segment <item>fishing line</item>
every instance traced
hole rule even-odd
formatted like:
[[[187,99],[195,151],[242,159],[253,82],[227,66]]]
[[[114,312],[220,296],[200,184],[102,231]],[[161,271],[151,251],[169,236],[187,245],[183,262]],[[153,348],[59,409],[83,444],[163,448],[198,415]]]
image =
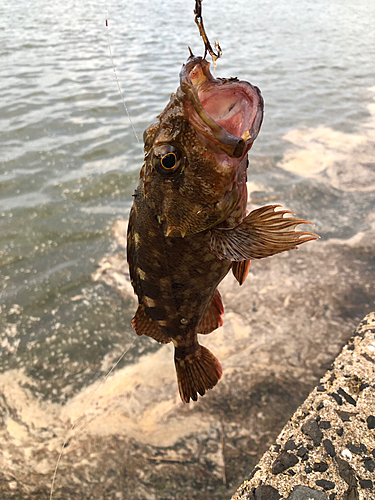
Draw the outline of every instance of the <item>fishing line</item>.
[[[111,61],[113,70],[117,84],[118,90],[122,99],[123,104],[128,118],[137,141],[140,146],[143,154],[144,149],[139,139],[132,121],[126,102],[124,98],[119,80],[117,74],[115,66],[111,47],[109,29],[109,25],[108,21],[109,17],[109,13],[107,0],[106,0],[105,4],[106,10],[106,18],[107,38],[108,48]]]
[[[53,500],[53,495],[59,468],[64,451],[70,440],[77,436],[89,422],[85,421],[83,423],[80,427],[77,427],[84,416],[84,411],[92,399],[95,394],[112,373],[134,344],[138,337],[135,337],[103,378],[102,378],[85,403],[80,416],[73,422],[63,443],[57,460],[52,479],[49,500]],[[117,74],[114,62],[111,46],[108,20],[109,18],[108,2],[106,0],[105,3],[106,16],[107,40],[109,54],[119,93],[123,103],[126,114],[128,118],[137,141],[140,146],[143,154],[143,146],[137,134],[126,103]],[[76,434],[72,436],[72,431],[77,428]]]
[[[67,446],[69,441],[78,435],[79,433],[89,422],[84,422],[77,430],[76,434],[72,437],[71,433],[77,426],[82,419],[84,415],[84,411],[92,399],[95,394],[112,373],[118,365],[134,344],[138,337],[135,337],[103,378],[99,382],[96,387],[90,395],[84,405],[80,416],[74,421],[69,430],[67,436],[62,444],[58,459],[55,467],[51,485],[49,500],[53,500],[53,496],[56,479],[58,471],[60,465],[64,450]]]

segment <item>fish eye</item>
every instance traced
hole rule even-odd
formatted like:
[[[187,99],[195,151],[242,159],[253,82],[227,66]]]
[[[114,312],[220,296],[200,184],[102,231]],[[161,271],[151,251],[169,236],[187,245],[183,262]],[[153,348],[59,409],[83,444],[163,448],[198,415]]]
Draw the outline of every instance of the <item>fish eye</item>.
[[[174,146],[170,144],[160,144],[154,148],[152,156],[152,161],[153,165],[158,172],[163,175],[169,175],[175,173],[179,171],[182,165],[182,156],[179,150]]]
[[[160,161],[163,168],[168,170],[173,169],[177,162],[177,158],[175,153],[171,152],[166,154],[161,158],[161,161]]]

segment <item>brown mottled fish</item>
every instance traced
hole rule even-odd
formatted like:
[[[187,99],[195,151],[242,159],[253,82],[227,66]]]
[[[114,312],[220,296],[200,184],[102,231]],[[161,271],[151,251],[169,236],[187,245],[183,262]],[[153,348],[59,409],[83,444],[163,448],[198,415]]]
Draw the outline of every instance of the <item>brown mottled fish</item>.
[[[270,205],[259,208],[246,215],[248,153],[259,132],[263,115],[263,100],[258,88],[236,78],[222,79],[213,77],[206,59],[190,55],[180,74],[180,86],[156,122],[148,127],[144,133],[145,159],[129,220],[127,253],[132,283],[140,303],[132,323],[137,335],[146,335],[161,343],[173,342],[175,349],[175,364],[180,395],[183,402],[187,403],[216,385],[222,374],[222,368],[216,357],[198,342],[198,334],[208,334],[222,325],[223,306],[217,286],[231,269],[240,285],[246,278],[251,260],[267,257],[293,248],[318,236],[313,233],[295,230],[297,225],[307,221],[283,216],[290,211],[274,209],[280,205]]]

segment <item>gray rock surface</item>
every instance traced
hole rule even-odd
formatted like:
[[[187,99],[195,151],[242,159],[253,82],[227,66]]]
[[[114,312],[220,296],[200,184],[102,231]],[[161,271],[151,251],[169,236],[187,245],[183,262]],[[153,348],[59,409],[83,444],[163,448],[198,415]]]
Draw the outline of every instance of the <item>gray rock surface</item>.
[[[327,372],[318,385],[298,409],[282,431],[274,444],[263,456],[251,476],[237,491],[231,500],[249,500],[263,498],[265,489],[269,487],[268,499],[275,498],[294,500],[356,500],[375,500],[375,312],[365,317],[348,343],[334,362],[332,369]]]

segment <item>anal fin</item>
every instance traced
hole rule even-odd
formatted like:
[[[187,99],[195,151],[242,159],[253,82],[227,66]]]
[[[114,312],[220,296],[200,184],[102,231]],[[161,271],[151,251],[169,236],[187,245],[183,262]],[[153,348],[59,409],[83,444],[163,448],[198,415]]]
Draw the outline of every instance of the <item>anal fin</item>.
[[[138,336],[145,335],[152,338],[158,342],[164,344],[171,342],[172,339],[165,334],[161,329],[157,322],[148,317],[145,312],[144,305],[140,304],[133,319],[131,320],[131,324]]]
[[[238,262],[234,262],[232,266],[232,270],[233,274],[241,286],[243,284],[247,277],[249,271],[251,260],[243,260],[245,261]]]
[[[223,322],[222,316],[224,312],[224,309],[219,291],[216,289],[198,326],[197,331],[200,334],[208,334],[218,328],[222,326]]]

